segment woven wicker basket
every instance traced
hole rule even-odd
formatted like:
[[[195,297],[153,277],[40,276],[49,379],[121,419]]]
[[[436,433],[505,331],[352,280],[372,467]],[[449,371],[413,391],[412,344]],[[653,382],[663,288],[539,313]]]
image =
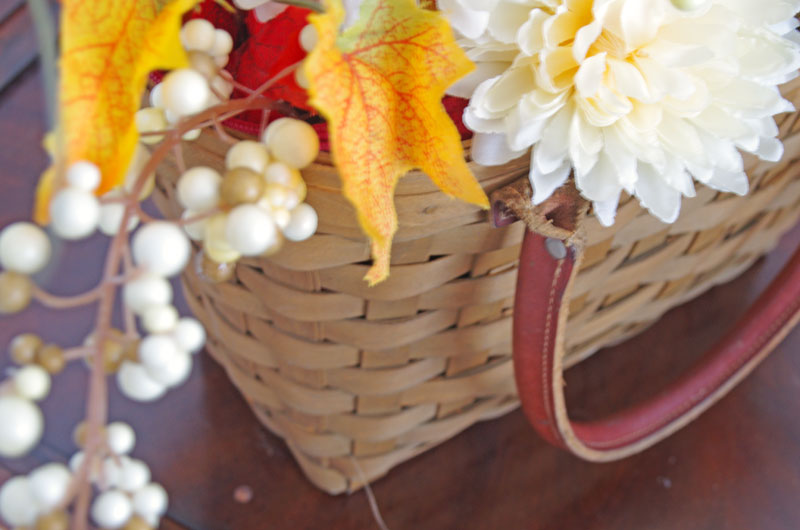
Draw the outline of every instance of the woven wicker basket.
[[[521,221],[504,228],[492,228],[484,211],[446,197],[420,172],[402,178],[395,197],[401,225],[394,242],[391,279],[371,289],[362,279],[368,268],[369,247],[358,226],[352,208],[340,194],[340,182],[326,154],[304,173],[309,189],[308,201],[320,214],[319,234],[304,243],[290,244],[272,258],[241,261],[233,283],[209,284],[189,270],[183,278],[189,303],[210,332],[209,347],[266,427],[283,437],[311,482],[333,494],[360,488],[362,475],[371,482],[402,462],[450,438],[476,422],[500,416],[518,406],[511,362],[511,320],[517,264],[524,227]],[[631,199],[620,206],[615,226],[605,229],[590,215],[583,224],[588,250],[572,294],[567,343],[569,364],[575,364],[600,349],[638,333],[670,309],[739,274],[775,245],[779,237],[796,223],[800,209],[800,146],[798,113],[777,118],[788,155],[777,165],[746,158],[752,188],[748,197],[738,197],[699,186],[696,199],[684,200],[680,219],[672,225],[661,224]],[[187,148],[187,163],[222,168],[226,146],[211,132]],[[528,174],[525,158],[497,168],[471,167],[488,192]],[[159,176],[157,202],[166,214],[179,215],[175,194],[176,167],[166,166]],[[800,102],[800,81],[784,87],[786,98]]]

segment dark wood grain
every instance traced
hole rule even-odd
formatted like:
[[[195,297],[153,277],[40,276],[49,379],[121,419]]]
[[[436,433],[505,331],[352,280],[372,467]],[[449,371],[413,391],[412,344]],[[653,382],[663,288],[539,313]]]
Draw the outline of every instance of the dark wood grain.
[[[0,94],[26,69],[37,59],[36,45],[36,35],[33,30],[28,11],[25,7],[18,4],[25,4],[16,0],[3,0],[4,4],[0,8]]]
[[[13,13],[19,9],[25,4],[25,0],[3,0],[0,4],[0,24],[5,23],[9,16]]]
[[[800,356],[800,333],[794,332],[755,374],[696,423],[649,451],[622,462],[600,465],[581,462],[540,442],[519,412],[473,427],[456,438],[402,466],[373,486],[388,526],[394,530],[417,529],[710,529],[782,530],[800,528]],[[128,403],[112,388],[112,417],[132,422],[141,436],[135,453],[153,466],[155,478],[165,484],[171,495],[169,518],[162,527],[210,530],[288,529],[367,529],[376,527],[363,493],[333,498],[310,487],[280,440],[261,429],[222,371],[205,355],[200,355],[189,383],[152,406]],[[658,325],[623,345],[602,352],[568,373],[569,403],[575,417],[591,418],[650,394],[694,362],[763,288],[800,240],[798,228],[783,240],[779,249],[735,281],[667,314]],[[39,147],[42,115],[38,77],[30,72],[17,80],[0,102],[0,225],[29,216],[34,183],[47,162]],[[25,460],[1,462],[4,469],[18,474],[48,459],[65,459],[75,450],[69,432],[81,416],[87,370],[76,364],[58,378],[44,408],[49,420],[43,446]],[[18,332],[36,330],[47,338],[71,345],[80,341],[90,328],[91,311],[56,313],[36,307],[20,316],[0,320],[0,346]],[[71,292],[90,286],[98,277],[105,241],[97,239],[59,249],[60,271],[46,273],[41,281],[54,291]],[[242,484],[251,487],[255,495],[249,504],[237,504],[232,493]]]

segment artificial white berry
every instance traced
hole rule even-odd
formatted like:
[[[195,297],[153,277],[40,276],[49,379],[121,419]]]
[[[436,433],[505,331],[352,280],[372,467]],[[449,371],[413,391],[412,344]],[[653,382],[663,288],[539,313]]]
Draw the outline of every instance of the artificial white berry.
[[[69,469],[74,473],[78,473],[85,460],[85,453],[82,451],[78,451],[71,456],[69,460],[68,465]],[[92,482],[96,482],[99,479],[98,466],[95,464],[94,468],[89,471],[89,477]]]
[[[19,222],[8,226],[0,232],[0,266],[7,270],[27,275],[34,274],[42,270],[50,260],[51,254],[51,243],[45,232],[40,228],[33,224],[25,222]]]
[[[118,455],[125,455],[131,452],[135,446],[136,438],[135,432],[131,426],[123,422],[113,422],[108,425],[106,429],[108,443],[111,450]]]
[[[38,468],[29,474],[29,478],[31,491],[35,499],[44,512],[48,512],[58,506],[62,501],[68,490],[72,476],[69,469],[65,465],[58,463],[49,463]]]
[[[250,140],[246,140],[235,143],[227,152],[225,160],[226,168],[231,169],[242,167],[250,169],[260,174],[264,172],[269,162],[269,155],[267,150],[263,143]]]
[[[211,80],[211,86],[213,89],[213,91],[219,94],[225,98],[228,98],[231,94],[233,90],[233,86],[230,82],[219,76],[217,76]]]
[[[277,207],[271,209],[271,214],[274,221],[278,228],[282,231],[286,229],[289,224],[291,220],[291,212],[288,208],[284,207]]]
[[[244,256],[255,256],[261,254],[275,244],[278,236],[276,226],[270,215],[257,205],[245,204],[236,207],[229,214],[225,234],[226,239],[233,248]]]
[[[165,514],[168,506],[168,498],[167,493],[163,487],[157,483],[150,483],[135,492],[133,499],[134,512],[138,515],[146,519],[158,518]]]
[[[133,514],[133,509],[131,500],[126,494],[118,490],[108,490],[98,495],[92,504],[91,513],[92,518],[98,526],[113,530],[121,527],[126,524]]]
[[[133,492],[140,489],[149,483],[151,475],[150,470],[143,461],[136,459],[124,458],[122,462],[118,479],[116,484],[119,489],[129,492]]]
[[[189,317],[181,318],[173,331],[172,335],[180,349],[191,353],[195,353],[201,350],[205,344],[206,340],[206,333],[204,327],[197,319]]]
[[[166,386],[152,379],[142,364],[125,361],[121,366],[117,374],[117,382],[120,389],[123,394],[131,400],[144,402],[156,400],[162,396],[166,391]]]
[[[177,187],[177,199],[184,208],[196,211],[203,212],[217,207],[220,199],[220,186],[222,181],[222,177],[218,172],[213,169],[208,167],[198,166],[185,171],[178,180]]]
[[[192,129],[188,131],[182,135],[182,139],[185,141],[192,141],[196,140],[200,137],[202,130],[199,128],[195,128],[197,129]]]
[[[148,369],[148,372],[156,372],[168,363],[180,351],[176,342],[172,336],[164,334],[156,334],[145,337],[140,343],[138,350],[139,358],[143,366]]]
[[[118,488],[118,485],[124,464],[130,459],[126,456],[122,456],[118,458],[109,457],[104,460],[102,464],[102,478],[104,483],[107,488]]]
[[[149,273],[125,284],[123,291],[123,299],[126,306],[135,313],[142,314],[149,306],[165,305],[171,303],[173,294],[172,288],[169,282],[159,275]]]
[[[198,51],[209,52],[214,45],[216,37],[216,32],[212,23],[207,20],[200,18],[187,21],[183,26],[180,33],[181,41],[184,47],[188,51],[196,50]]]
[[[218,263],[231,263],[237,261],[242,255],[228,243],[226,238],[227,214],[220,213],[211,217],[207,222],[204,243],[204,250],[207,257]]]
[[[76,240],[84,238],[92,234],[97,228],[100,215],[100,203],[92,193],[73,187],[68,187],[56,194],[50,205],[50,213],[53,231],[61,238],[69,240]]]
[[[144,329],[149,333],[164,333],[172,331],[177,324],[179,317],[177,310],[173,305],[154,305],[145,309],[141,316],[141,322]]]
[[[154,380],[169,387],[175,387],[180,385],[186,381],[190,375],[192,366],[191,355],[184,351],[178,351],[172,356],[166,359],[164,363],[158,366],[144,365],[148,373]]]
[[[39,441],[42,435],[44,424],[43,416],[39,408],[28,400],[17,396],[8,395],[0,397],[0,456],[8,458],[17,458],[29,452]]]
[[[168,123],[173,125],[179,122],[182,116],[178,114],[169,110],[170,109],[165,109],[164,112],[165,118],[167,119]]]
[[[160,82],[152,88],[149,95],[149,101],[152,107],[163,107],[163,103],[161,97],[162,86]]]
[[[68,465],[73,472],[77,472],[83,464],[85,457],[85,453],[82,451],[78,451],[72,455],[69,460]]]
[[[201,74],[188,68],[173,71],[166,75],[162,83],[163,87],[161,97],[165,109],[179,117],[195,114],[205,109],[210,91],[208,82]]]
[[[291,189],[286,186],[278,184],[269,184],[265,189],[263,197],[269,204],[271,209],[287,207],[291,199],[290,200]]]
[[[316,45],[318,41],[318,34],[315,27],[311,24],[307,24],[300,32],[299,37],[299,41],[302,49],[307,52],[311,52]]]
[[[0,489],[0,515],[10,525],[19,527],[33,525],[40,514],[40,510],[33,496],[28,477],[18,476],[10,479],[5,482]]]
[[[216,29],[215,32],[213,44],[208,53],[216,58],[217,57],[226,57],[232,51],[234,43],[231,35],[226,31],[222,29]]]
[[[298,68],[300,69],[295,70],[294,75],[295,81],[299,87],[307,90],[310,86],[309,80],[303,68]]]
[[[49,394],[51,386],[51,378],[49,373],[41,366],[32,364],[20,368],[14,375],[14,387],[18,395],[29,400],[38,401],[43,399]]]
[[[302,201],[300,194],[294,189],[289,188],[286,199],[284,201],[284,207],[289,210],[292,210],[298,206]]]
[[[140,134],[140,142],[147,144],[155,144],[163,140],[164,135],[160,134],[144,134],[165,131],[169,126],[163,109],[158,107],[148,107],[137,111],[135,115],[135,123],[137,130]]]
[[[308,204],[304,203],[299,205],[291,211],[290,219],[289,223],[283,231],[286,238],[292,241],[302,241],[312,236],[316,231],[318,224],[318,217],[315,209]]]
[[[101,232],[106,235],[112,237],[119,232],[125,212],[125,205],[119,202],[112,202],[101,205],[100,209],[99,226]],[[136,228],[139,222],[139,218],[135,215],[129,215],[127,231],[131,231]],[[122,196],[119,191],[115,190],[106,194],[105,197],[111,198]]]
[[[278,184],[286,187],[293,188],[303,184],[303,180],[299,171],[281,162],[273,162],[268,165],[264,172],[265,179],[268,184]]]
[[[291,118],[280,118],[270,124],[264,132],[262,140],[267,146],[271,155],[276,159],[296,169],[303,169],[315,160],[319,152],[319,139],[316,132],[311,125],[303,121]]]
[[[188,238],[181,228],[172,223],[164,221],[155,221],[138,230],[133,238],[132,247],[132,252],[135,263],[151,272],[166,277],[170,277],[181,272],[188,262],[191,250]]]
[[[66,173],[66,180],[70,186],[75,187],[88,192],[94,192],[99,186],[101,182],[101,173],[98,167],[94,164],[88,161],[77,161],[68,167]]]
[[[190,238],[195,241],[202,241],[205,236],[206,227],[208,218],[206,216],[194,222],[183,224],[183,229]],[[197,212],[193,210],[185,210],[181,217],[184,222],[191,219],[203,216],[204,212]]]

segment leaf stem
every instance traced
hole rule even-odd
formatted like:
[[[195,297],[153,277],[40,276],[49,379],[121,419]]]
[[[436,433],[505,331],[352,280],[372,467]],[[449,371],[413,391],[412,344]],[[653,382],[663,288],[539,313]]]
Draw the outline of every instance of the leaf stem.
[[[43,78],[47,126],[50,130],[56,122],[57,72],[56,45],[56,37],[55,24],[51,10],[51,3],[45,0],[27,0],[31,16],[33,20],[40,56],[40,62]]]

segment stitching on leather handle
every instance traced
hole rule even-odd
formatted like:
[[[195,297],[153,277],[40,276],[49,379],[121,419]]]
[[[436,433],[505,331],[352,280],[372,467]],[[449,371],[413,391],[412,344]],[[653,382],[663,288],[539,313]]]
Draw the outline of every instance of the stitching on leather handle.
[[[543,339],[542,372],[542,390],[544,394],[545,408],[549,426],[556,439],[563,439],[552,413],[552,394],[555,389],[550,385],[552,368],[550,360],[551,356],[554,352],[554,348],[550,348],[550,331],[552,320],[553,309],[555,305],[555,295],[557,284],[562,272],[564,260],[559,260],[554,275],[549,295],[545,325],[545,330]],[[557,384],[553,381],[553,385]]]

